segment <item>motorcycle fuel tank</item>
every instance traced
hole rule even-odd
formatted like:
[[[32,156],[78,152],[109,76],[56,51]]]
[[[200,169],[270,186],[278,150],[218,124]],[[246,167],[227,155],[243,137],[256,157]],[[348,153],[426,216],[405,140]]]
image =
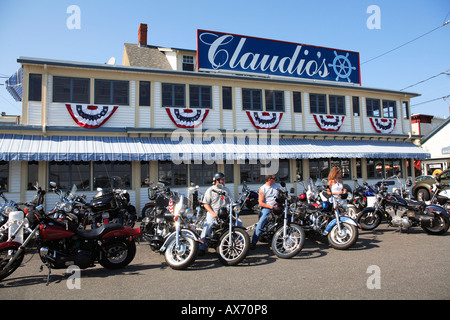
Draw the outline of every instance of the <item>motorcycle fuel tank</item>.
[[[71,237],[75,234],[71,231],[66,229],[62,226],[54,225],[48,225],[46,226],[41,226],[40,233],[41,238],[44,240],[53,240],[62,239],[70,237]]]

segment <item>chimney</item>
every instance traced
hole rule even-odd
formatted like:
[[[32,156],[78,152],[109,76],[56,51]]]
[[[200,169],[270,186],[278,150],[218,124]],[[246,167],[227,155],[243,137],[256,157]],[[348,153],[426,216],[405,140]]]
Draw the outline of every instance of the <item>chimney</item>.
[[[140,47],[147,46],[147,24],[141,23],[139,27],[138,36],[138,46]]]

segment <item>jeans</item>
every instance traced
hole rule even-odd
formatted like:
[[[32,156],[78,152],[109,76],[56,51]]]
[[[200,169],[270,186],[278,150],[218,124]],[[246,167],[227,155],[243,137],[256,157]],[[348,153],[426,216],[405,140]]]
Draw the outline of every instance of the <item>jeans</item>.
[[[261,212],[261,215],[255,230],[252,239],[252,243],[257,243],[260,235],[262,231],[262,229],[265,225],[267,221],[269,215],[272,210],[267,208],[263,208]]]

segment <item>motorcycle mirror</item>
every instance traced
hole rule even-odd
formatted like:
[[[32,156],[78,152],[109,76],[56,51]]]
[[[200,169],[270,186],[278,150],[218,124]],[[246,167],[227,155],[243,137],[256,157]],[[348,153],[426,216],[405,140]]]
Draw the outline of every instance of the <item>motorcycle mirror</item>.
[[[52,181],[49,183],[51,187],[56,188],[57,186],[58,185],[54,182]]]
[[[279,183],[281,184],[280,185],[283,187],[287,186],[285,185],[287,184],[283,181]]]
[[[435,178],[437,182],[441,182],[441,177],[439,174],[435,176]]]
[[[299,182],[300,180],[301,182],[302,178],[301,174],[297,174],[296,177]]]

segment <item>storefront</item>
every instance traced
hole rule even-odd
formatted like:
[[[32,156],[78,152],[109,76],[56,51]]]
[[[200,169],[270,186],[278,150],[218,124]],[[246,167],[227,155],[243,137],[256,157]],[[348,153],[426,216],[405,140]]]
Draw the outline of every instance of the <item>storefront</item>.
[[[15,126],[2,126],[0,137],[0,174],[1,188],[11,200],[24,201],[31,198],[34,181],[45,187],[51,180],[66,188],[74,184],[90,197],[98,187],[118,186],[127,188],[138,210],[148,201],[147,188],[151,181],[161,181],[183,192],[191,182],[207,188],[215,171],[225,171],[227,184],[236,196],[244,181],[255,188],[263,183],[263,168],[276,172],[278,179],[296,188],[295,177],[300,172],[304,179],[326,177],[331,166],[339,165],[343,170],[345,179],[374,180],[399,172],[403,178],[411,175],[413,160],[429,158],[429,153],[414,145],[409,116],[410,99],[418,94],[360,86],[359,55],[354,52],[273,41],[199,30],[197,37],[200,48],[196,51],[148,46],[141,31],[138,44],[124,44],[123,65],[98,64],[37,58],[18,57],[21,67],[17,78],[21,78],[22,123]],[[49,194],[46,206],[51,207],[55,199]]]

